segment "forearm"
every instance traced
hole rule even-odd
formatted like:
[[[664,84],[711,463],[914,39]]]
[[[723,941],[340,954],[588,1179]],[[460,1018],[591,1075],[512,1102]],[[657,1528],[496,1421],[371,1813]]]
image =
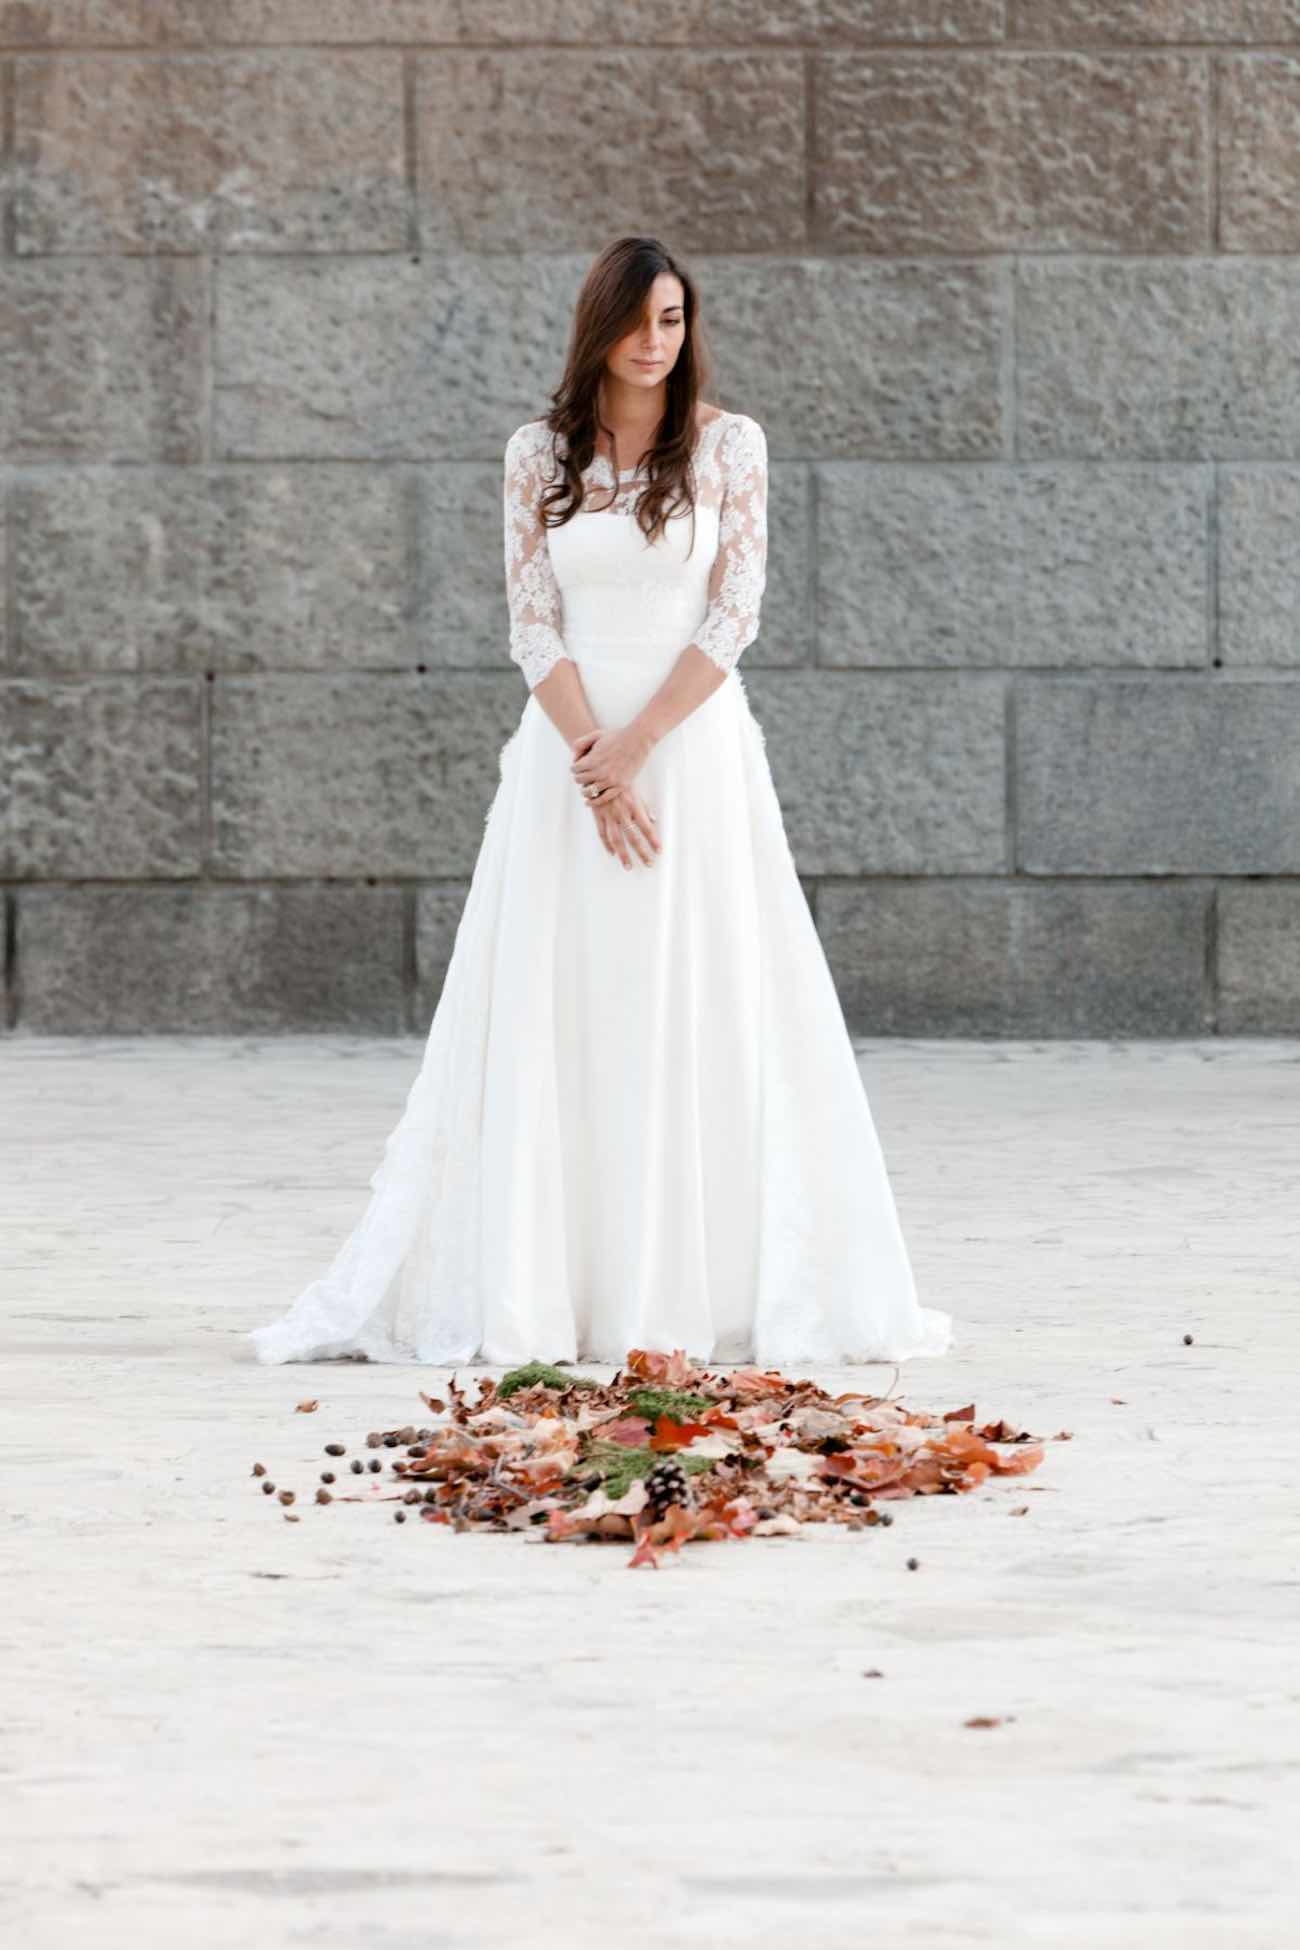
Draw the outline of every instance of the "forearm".
[[[703,651],[693,642],[683,650],[660,687],[630,721],[630,727],[652,745],[657,743],[719,689],[728,675]]]
[[[597,721],[592,711],[576,663],[568,657],[560,657],[542,680],[533,687],[533,695],[569,745],[584,732],[597,729]]]

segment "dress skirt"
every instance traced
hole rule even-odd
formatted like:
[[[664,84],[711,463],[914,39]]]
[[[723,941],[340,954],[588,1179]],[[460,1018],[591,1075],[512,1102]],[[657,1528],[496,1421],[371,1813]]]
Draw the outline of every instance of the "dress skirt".
[[[951,1316],[921,1304],[850,1035],[788,842],[760,728],[734,668],[716,691],[654,747],[636,782],[663,841],[654,864],[625,866],[606,850],[571,772],[568,745],[531,693],[499,760],[500,775],[419,1071],[371,1181],[370,1201],[328,1268],[284,1314],[249,1336],[265,1363],[364,1354],[375,1360],[451,1364],[578,1360],[623,1364],[631,1348],[677,1350],[706,1363],[843,1364],[945,1354],[952,1343]],[[616,653],[579,639],[568,644],[598,723],[625,723],[659,686],[677,655],[659,640],[620,640]]]

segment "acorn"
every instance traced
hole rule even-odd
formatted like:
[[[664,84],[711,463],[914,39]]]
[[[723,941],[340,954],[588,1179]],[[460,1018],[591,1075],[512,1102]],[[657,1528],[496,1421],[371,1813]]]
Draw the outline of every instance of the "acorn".
[[[426,1504],[434,1504],[437,1500],[437,1493],[434,1488],[430,1487],[425,1490],[423,1500]]]
[[[268,1495],[273,1493],[275,1489],[274,1483],[268,1477],[263,1480],[261,1485],[263,1493]]]
[[[406,1519],[405,1509],[398,1508],[394,1513],[394,1520],[399,1523],[404,1523]]]
[[[315,1501],[319,1504],[329,1504],[333,1500],[330,1490],[323,1488],[318,1488],[315,1495]]]
[[[336,1480],[334,1472],[330,1471],[322,1471],[320,1477],[320,1481],[325,1484],[332,1484]]]
[[[370,1460],[368,1467],[371,1472],[379,1472],[382,1468],[382,1461],[376,1457]]]
[[[360,1459],[354,1459],[350,1465],[352,1473],[357,1474],[362,1474],[364,1470],[364,1465]]]
[[[331,1456],[339,1457],[346,1453],[345,1445],[337,1442],[333,1442],[325,1445],[324,1453]]]
[[[282,1504],[287,1505],[292,1504],[295,1500],[295,1492],[291,1489],[283,1489],[278,1492],[278,1499]]]
[[[398,1439],[395,1434],[389,1433],[384,1435],[382,1439],[384,1447],[390,1448],[394,1448],[398,1446]]]
[[[380,1432],[376,1431],[369,1431],[366,1436],[366,1445],[371,1448],[380,1446],[382,1439]]]
[[[1193,1336],[1189,1333],[1185,1333],[1183,1337],[1183,1345],[1193,1345]]]
[[[919,1568],[919,1561],[915,1556],[907,1558],[907,1568],[910,1570],[915,1570]]]
[[[255,1462],[251,1472],[254,1477],[260,1477],[266,1475],[266,1466],[259,1462]]]

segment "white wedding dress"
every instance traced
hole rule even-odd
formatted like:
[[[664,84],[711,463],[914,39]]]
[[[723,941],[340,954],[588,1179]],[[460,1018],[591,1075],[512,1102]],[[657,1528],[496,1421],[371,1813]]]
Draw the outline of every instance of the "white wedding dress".
[[[921,1305],[852,1043],[786,836],[763,739],[735,663],[757,632],[766,561],[767,459],[763,428],[744,413],[721,412],[701,428],[693,454],[696,514],[675,516],[651,547],[632,514],[640,480],[597,455],[584,476],[588,502],[565,526],[544,528],[537,495],[552,477],[552,435],[542,419],[520,426],[506,446],[504,507],[511,652],[531,689],[518,726],[500,752],[500,775],[419,1071],[372,1180],[369,1203],[328,1269],[278,1318],[249,1335],[263,1363],[364,1354],[375,1360],[451,1364],[578,1360],[622,1364],[630,1348],[681,1349],[701,1363],[843,1364],[945,1354],[953,1342],[951,1315]],[[727,674],[719,688],[654,747],[635,783],[658,822],[662,854],[629,870],[607,851],[572,773],[569,746],[531,692],[561,656],[575,662],[597,723],[617,726],[639,710],[693,641]]]

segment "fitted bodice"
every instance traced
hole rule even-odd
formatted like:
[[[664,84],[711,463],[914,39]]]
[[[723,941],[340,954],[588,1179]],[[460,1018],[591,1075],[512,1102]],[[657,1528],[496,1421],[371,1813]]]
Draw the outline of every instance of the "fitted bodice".
[[[512,654],[534,687],[562,656],[580,665],[619,662],[663,674],[692,642],[727,673],[757,630],[766,554],[766,448],[762,428],[745,414],[720,411],[700,429],[690,456],[693,504],[671,514],[652,541],[636,518],[643,477],[635,468],[615,474],[611,459],[597,452],[583,471],[584,502],[578,512],[555,526],[543,520],[541,496],[560,475],[557,449],[546,421],[531,421],[515,431],[507,447],[505,478],[505,539]]]
[[[676,656],[703,623],[709,600],[709,578],[719,544],[719,511],[697,507],[693,524],[689,513],[669,518],[664,532],[651,544],[631,511],[583,511],[562,527],[549,531],[548,541],[553,569],[563,600],[564,638],[569,654],[580,663],[588,656]]]

